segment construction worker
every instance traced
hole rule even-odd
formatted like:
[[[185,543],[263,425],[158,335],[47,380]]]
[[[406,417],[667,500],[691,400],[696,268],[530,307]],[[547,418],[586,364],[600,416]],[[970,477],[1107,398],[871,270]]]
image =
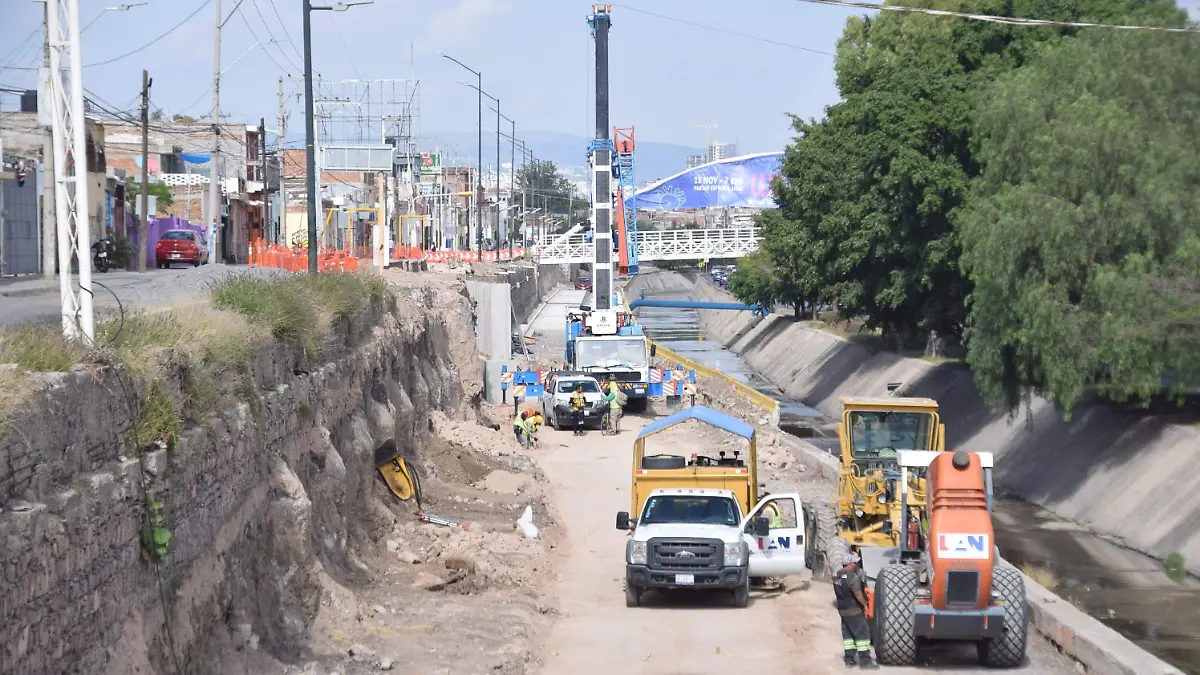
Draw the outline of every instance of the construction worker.
[[[603,399],[609,402],[610,433],[614,435],[619,434],[619,425],[622,414],[622,409],[618,399],[620,391],[617,383],[615,379],[609,381],[606,386],[607,392]]]
[[[573,424],[573,431],[575,436],[581,436],[585,434],[583,426],[586,406],[586,399],[582,390],[582,386],[577,386],[570,399],[570,409],[572,414]]]
[[[776,502],[772,501],[764,507],[762,516],[768,518],[770,522],[769,529],[780,529],[784,527],[784,522],[779,507]]]
[[[865,614],[867,603],[863,587],[862,577],[858,568],[860,557],[852,551],[848,551],[845,556],[843,567],[835,574],[834,585],[836,604],[840,617],[845,665],[849,667],[857,666],[872,669],[879,667],[870,656],[870,630]]]
[[[513,421],[512,426],[518,443],[523,446],[527,445],[527,439],[532,433],[528,424],[526,412],[521,412]]]
[[[528,416],[525,421],[527,430],[525,448],[532,449],[536,443],[536,434],[539,428],[543,423],[543,418],[540,413],[535,412]]]

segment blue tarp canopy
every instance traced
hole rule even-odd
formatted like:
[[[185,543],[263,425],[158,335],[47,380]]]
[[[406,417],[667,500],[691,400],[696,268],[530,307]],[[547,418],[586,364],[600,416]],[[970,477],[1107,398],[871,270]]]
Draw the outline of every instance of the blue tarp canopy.
[[[779,174],[783,153],[777,152],[741,156],[717,161],[692,168],[638,190],[636,194],[636,209],[641,210],[686,210],[708,208],[776,208],[770,185],[773,178]]]
[[[198,164],[206,163],[210,161],[210,154],[184,153],[180,153],[179,157],[187,163]]]
[[[715,427],[749,440],[755,435],[754,427],[731,416],[713,409],[702,406],[691,406],[642,427],[637,437],[639,440],[670,427],[693,419],[701,421]]]

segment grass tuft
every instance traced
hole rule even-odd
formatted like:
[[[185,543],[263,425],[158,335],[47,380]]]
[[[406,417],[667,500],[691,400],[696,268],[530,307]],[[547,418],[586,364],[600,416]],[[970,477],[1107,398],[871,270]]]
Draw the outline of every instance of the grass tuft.
[[[157,442],[163,442],[168,449],[173,449],[182,431],[182,424],[180,414],[160,383],[155,382],[151,387],[131,437],[130,444],[140,449]]]
[[[1048,590],[1052,590],[1058,587],[1061,583],[1059,577],[1051,570],[1045,567],[1031,564],[1025,564],[1020,567],[1022,572],[1037,583]]]
[[[24,324],[0,332],[0,363],[14,363],[21,370],[27,372],[67,372],[84,360],[87,352],[81,345],[65,338],[58,326],[46,324]]]

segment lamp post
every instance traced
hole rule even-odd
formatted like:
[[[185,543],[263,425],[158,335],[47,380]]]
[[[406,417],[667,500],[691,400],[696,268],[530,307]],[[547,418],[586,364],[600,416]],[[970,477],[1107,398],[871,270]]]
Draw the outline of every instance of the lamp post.
[[[312,5],[311,0],[303,0],[303,33],[305,97],[306,172],[308,261],[309,272],[314,275],[318,272],[317,213],[317,205],[314,118],[314,98],[312,80],[311,11],[344,11],[352,6],[373,4],[373,0],[351,0],[333,5],[317,6]]]
[[[515,189],[515,153],[516,149],[515,126],[515,121],[500,113],[499,108],[498,101],[495,111],[499,118],[509,121],[512,129],[511,136],[509,137],[511,153],[510,154],[510,198]],[[505,236],[510,240],[510,260],[514,259],[511,244],[512,235],[511,228],[506,228]],[[499,140],[496,147],[499,154]],[[497,132],[499,136],[499,125],[497,125]]]
[[[476,235],[478,260],[482,263],[482,238],[483,216],[483,202],[481,194],[483,192],[482,175],[482,91],[481,72],[467,66],[460,61],[446,54],[439,52],[439,55],[455,63],[476,76],[477,84],[474,88],[478,91],[477,155],[478,161],[476,194],[480,196],[476,199],[477,222]]]
[[[477,90],[481,96],[485,96],[497,104],[495,110],[497,114],[496,141],[496,168],[497,188],[496,211],[496,233],[497,261],[500,257],[500,206],[499,202],[500,182],[500,140],[499,121],[501,116],[499,112],[500,103],[499,99],[489,94],[478,87],[465,82],[459,81],[460,84]]]

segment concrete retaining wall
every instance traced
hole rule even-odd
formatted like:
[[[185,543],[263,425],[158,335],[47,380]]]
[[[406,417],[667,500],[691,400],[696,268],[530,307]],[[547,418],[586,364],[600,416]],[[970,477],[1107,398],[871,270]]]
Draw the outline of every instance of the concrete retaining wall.
[[[8,421],[0,446],[0,673],[175,673],[173,651],[184,674],[216,672],[233,626],[248,623],[270,653],[286,659],[298,656],[321,603],[321,573],[354,580],[362,576],[360,547],[392,527],[386,489],[375,480],[374,450],[386,437],[413,454],[425,446],[430,410],[458,411],[479,389],[463,390],[478,378],[456,345],[471,316],[465,297],[434,309],[427,293],[422,307],[406,307],[408,317],[370,316],[343,328],[326,365],[303,372],[299,351],[275,344],[264,350],[241,399],[199,427],[187,428],[173,449],[133,449],[126,441],[135,417],[118,372],[97,366],[80,366],[71,373],[48,375],[27,411]],[[145,504],[143,485],[163,504],[172,537],[170,554],[159,567],[142,561],[140,533]],[[168,379],[181,387],[168,393],[173,399],[185,396],[182,373]]]
[[[1064,423],[1052,404],[1036,396],[1014,419],[987,408],[977,392],[970,371],[960,365],[940,365],[867,348],[778,314],[760,320],[745,313],[700,311],[701,323],[710,338],[723,342],[789,396],[836,418],[840,413],[839,397],[854,395],[887,396],[889,383],[903,383],[898,395],[925,396],[938,400],[947,429],[948,446],[996,453],[996,477],[1002,489],[1158,558],[1179,551],[1192,573],[1200,573],[1200,475],[1194,469],[1200,442],[1200,415],[1194,410],[1146,411],[1129,407],[1090,405],[1079,409],[1072,423]],[[696,296],[727,302],[731,296],[702,281],[696,287]]]

